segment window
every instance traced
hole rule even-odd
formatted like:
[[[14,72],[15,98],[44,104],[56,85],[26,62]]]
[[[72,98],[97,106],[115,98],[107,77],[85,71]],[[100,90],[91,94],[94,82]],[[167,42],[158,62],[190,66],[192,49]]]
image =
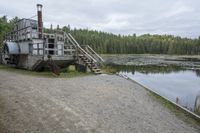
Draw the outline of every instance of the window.
[[[35,23],[31,23],[32,30],[33,29],[37,29],[37,24]]]
[[[29,54],[33,54],[33,44],[31,43],[29,43]]]

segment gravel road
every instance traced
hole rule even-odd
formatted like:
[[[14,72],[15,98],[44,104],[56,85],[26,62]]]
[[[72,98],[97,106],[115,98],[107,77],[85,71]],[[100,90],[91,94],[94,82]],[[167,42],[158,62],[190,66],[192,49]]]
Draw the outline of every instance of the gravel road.
[[[135,83],[113,75],[108,75],[90,76],[71,78],[46,78],[27,75],[0,70],[0,133],[49,133],[109,133],[187,133],[196,133],[200,132],[198,125],[192,125],[185,122],[168,109],[161,105],[161,103],[153,99],[144,88]]]

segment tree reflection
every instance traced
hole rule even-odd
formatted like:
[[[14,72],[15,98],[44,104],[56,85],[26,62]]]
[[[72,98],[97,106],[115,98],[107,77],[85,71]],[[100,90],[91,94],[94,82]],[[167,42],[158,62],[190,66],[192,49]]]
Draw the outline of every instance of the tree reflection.
[[[138,72],[146,74],[159,73],[163,73],[163,74],[167,73],[176,72],[182,71],[186,70],[180,67],[181,66],[170,65],[166,66],[150,65],[141,66],[137,66],[129,65],[131,66],[119,65],[109,65],[113,70],[114,68],[116,72],[131,72],[133,75],[136,71]]]
[[[131,72],[134,76],[135,72],[139,72],[144,74],[148,74],[163,73],[163,74],[172,73],[172,72],[174,73],[182,71],[185,71],[189,69],[183,68],[181,66],[171,65],[146,65],[142,66],[126,65],[116,65],[110,64],[106,67],[108,67],[112,68],[112,71],[115,72]],[[196,73],[197,77],[200,77],[200,70],[191,70],[194,71]]]
[[[195,70],[197,76],[200,77],[200,70]]]

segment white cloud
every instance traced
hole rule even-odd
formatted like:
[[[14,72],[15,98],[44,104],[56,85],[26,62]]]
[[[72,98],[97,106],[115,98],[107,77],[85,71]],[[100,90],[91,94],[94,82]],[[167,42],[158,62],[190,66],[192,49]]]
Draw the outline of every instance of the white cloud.
[[[114,13],[116,14],[111,14],[107,16],[104,22],[95,24],[94,23],[93,27],[90,27],[94,29],[95,28],[99,30],[105,30],[110,29],[115,30],[119,30],[125,27],[130,25],[129,21],[128,21],[131,17],[131,15],[130,14]]]
[[[193,10],[192,7],[189,6],[184,3],[184,1],[180,2],[182,1],[177,1],[179,2],[174,2],[174,3],[170,9],[169,8],[169,12],[168,10],[164,15],[166,17],[171,17],[180,15],[186,13],[190,13],[191,12],[192,14]]]

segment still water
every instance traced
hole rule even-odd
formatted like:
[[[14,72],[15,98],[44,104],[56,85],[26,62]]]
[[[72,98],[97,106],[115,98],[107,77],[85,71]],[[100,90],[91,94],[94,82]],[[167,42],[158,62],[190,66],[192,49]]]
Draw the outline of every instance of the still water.
[[[196,70],[192,70],[182,69],[178,67],[172,66],[165,67],[151,66],[139,67],[129,66],[130,67],[121,66],[115,67],[120,75],[121,74],[125,75],[131,79],[134,80],[139,83],[146,87],[151,89],[161,95],[169,99],[174,102],[175,102],[188,109],[192,111],[193,111],[198,108],[198,100],[200,100],[200,72]]]

